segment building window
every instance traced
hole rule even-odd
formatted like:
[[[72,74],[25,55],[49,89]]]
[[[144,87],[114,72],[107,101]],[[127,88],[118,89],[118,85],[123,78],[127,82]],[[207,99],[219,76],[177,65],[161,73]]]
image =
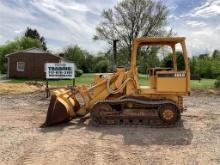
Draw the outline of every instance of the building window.
[[[25,69],[25,63],[23,62],[17,62],[17,71],[24,71]]]

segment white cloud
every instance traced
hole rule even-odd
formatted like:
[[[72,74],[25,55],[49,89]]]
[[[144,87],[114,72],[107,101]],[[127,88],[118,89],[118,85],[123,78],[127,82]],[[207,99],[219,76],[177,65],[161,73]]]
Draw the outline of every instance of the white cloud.
[[[199,27],[193,28],[189,25],[186,24],[184,27],[178,28],[177,29],[178,35],[183,36],[185,36],[187,40],[187,45],[189,52],[190,56],[195,55],[206,52],[210,52],[214,50],[215,49],[220,49],[219,41],[220,35],[220,33],[214,28],[210,26],[209,26],[202,28]]]
[[[217,26],[215,30],[219,33],[220,31],[220,25],[218,26]]]
[[[15,6],[14,9],[10,7],[5,5],[1,2],[0,5],[0,15],[1,13],[0,17],[1,15],[0,19],[2,20],[9,19],[17,18],[18,19],[34,20],[35,18],[34,16],[30,14],[30,12],[25,8],[26,7],[22,8],[18,6]]]
[[[189,14],[185,14],[188,16],[194,17],[209,18],[211,17],[220,15],[220,0],[208,0],[207,2],[200,6],[195,8],[191,11],[190,10]]]
[[[38,2],[37,2],[33,4],[38,10],[42,12],[53,20],[55,20],[60,24],[68,29],[69,29],[70,32],[73,31],[75,36],[78,37],[82,36],[79,34],[84,32],[82,30],[83,28],[86,32],[90,33],[93,31],[86,23],[85,13],[83,11],[79,12],[75,11],[76,12],[65,10],[63,10],[62,6],[56,6],[56,4],[55,3],[51,3],[49,9],[47,4],[46,6]],[[72,12],[72,14],[70,13],[68,12]],[[67,15],[65,13],[66,11]],[[55,2],[54,0],[53,2]],[[43,4],[45,4],[44,2]],[[72,5],[74,5],[73,3]]]
[[[177,16],[173,14],[172,14],[168,16],[168,19],[174,20],[178,20],[181,19]]]
[[[3,37],[0,38],[1,44],[7,40],[11,40],[22,33],[26,28],[28,26],[32,28],[36,28],[40,33],[42,35],[46,38],[49,49],[57,50],[61,49],[65,46],[73,44],[78,44],[89,51],[96,52],[104,49],[105,44],[102,42],[95,42],[91,39],[95,33],[95,27],[99,22],[101,18],[101,11],[105,8],[110,8],[118,2],[113,0],[108,1],[104,1],[100,0],[94,1],[87,0],[83,1],[69,0],[64,1],[54,0],[37,0],[27,1],[20,0],[13,2],[13,7],[7,4],[10,2],[0,3],[0,30]]]
[[[17,29],[19,30],[15,30],[14,32],[19,34],[25,31],[23,30],[25,29]]]
[[[205,27],[207,24],[203,22],[195,21],[186,21],[186,23],[192,27]]]
[[[79,0],[30,0],[32,1],[19,0],[15,1],[1,1],[0,6],[0,43],[3,43],[8,40],[12,40],[17,36],[21,35],[25,30],[27,26],[35,28],[45,37],[49,48],[55,51],[59,51],[66,46],[74,44],[78,44],[84,48],[92,52],[96,52],[104,49],[108,46],[102,42],[95,42],[91,39],[95,33],[95,28],[101,19],[101,11],[106,8],[111,8],[121,0],[94,0],[96,1],[86,0],[81,1]],[[220,35],[220,23],[219,16],[220,12],[219,5],[220,0],[206,0],[208,2],[187,12],[182,16],[176,14],[174,9],[178,8],[176,4],[168,6],[171,8],[171,14],[168,18],[175,32],[176,32],[181,36],[186,36],[189,49],[192,54],[200,53],[205,50],[210,50],[218,48],[220,49],[219,41]],[[214,17],[216,18],[213,22],[209,21]],[[9,2],[14,4],[8,5]],[[168,25],[165,29],[169,29]]]
[[[189,53],[191,55],[196,55],[200,53],[209,52],[213,51],[215,49],[220,49],[219,39],[220,37],[220,0],[206,0],[205,2],[200,5],[188,10],[184,10],[184,14],[180,15],[176,15],[175,13],[170,13],[175,16],[176,16],[180,19],[175,19],[175,17],[171,17],[171,20],[169,17],[169,20],[175,32],[177,32],[177,35],[184,36],[186,37]]]

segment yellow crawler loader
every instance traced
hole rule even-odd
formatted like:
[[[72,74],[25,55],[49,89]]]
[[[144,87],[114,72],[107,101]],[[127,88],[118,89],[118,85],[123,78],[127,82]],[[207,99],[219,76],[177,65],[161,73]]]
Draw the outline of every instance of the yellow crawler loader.
[[[71,119],[82,117],[89,113],[91,120],[94,124],[140,124],[159,127],[173,126],[180,120],[181,114],[185,109],[183,105],[183,96],[190,95],[190,73],[189,64],[185,42],[185,37],[150,38],[144,37],[134,39],[132,45],[130,69],[126,71],[125,68],[117,68],[115,73],[101,74],[96,74],[94,77],[94,82],[90,87],[84,86],[77,86],[72,89],[60,89],[53,91],[44,126],[49,126],[65,122],[69,122]],[[159,67],[148,69],[150,86],[140,86],[138,76],[136,61],[138,48],[145,45],[150,46],[164,45],[172,48],[173,65],[172,68],[163,68]],[[180,71],[177,69],[176,54],[176,45],[179,44],[183,55],[185,65],[185,69]]]

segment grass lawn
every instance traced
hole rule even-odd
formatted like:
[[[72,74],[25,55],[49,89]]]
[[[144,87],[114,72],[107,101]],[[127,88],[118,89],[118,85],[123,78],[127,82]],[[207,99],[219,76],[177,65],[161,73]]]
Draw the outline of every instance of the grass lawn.
[[[205,89],[214,88],[214,85],[215,79],[204,79],[200,80],[191,80],[191,87],[194,89]],[[86,73],[88,74],[84,74],[81,76],[76,78],[76,84],[83,84],[87,85],[91,83],[92,83],[94,74],[90,74]],[[49,80],[49,85],[56,86],[63,86],[72,85],[72,80]],[[140,85],[149,85],[149,82],[147,80],[147,75],[141,74],[139,74],[139,79]],[[26,81],[32,81],[34,80],[22,79],[13,79],[9,82],[12,83],[22,83]],[[38,81],[37,79],[36,81]],[[40,79],[39,81],[41,81]]]
[[[194,89],[207,89],[214,88],[215,79],[201,79],[203,80],[198,81],[200,80],[191,80],[191,88]]]
[[[147,75],[143,74],[139,74],[139,79],[140,85],[144,86],[148,86],[149,84],[149,82],[147,78]]]
[[[5,74],[1,74],[0,72],[0,80],[3,79],[5,79],[7,75]]]
[[[82,76],[78,77],[76,77],[75,83],[78,84],[84,84],[86,85],[92,83],[94,74],[85,74],[87,73],[83,74]],[[56,86],[63,86],[72,85],[73,81],[74,80],[49,80],[49,85]],[[12,83],[23,83],[27,81],[37,81],[44,82],[41,80],[37,80],[21,79],[13,79],[9,82]]]

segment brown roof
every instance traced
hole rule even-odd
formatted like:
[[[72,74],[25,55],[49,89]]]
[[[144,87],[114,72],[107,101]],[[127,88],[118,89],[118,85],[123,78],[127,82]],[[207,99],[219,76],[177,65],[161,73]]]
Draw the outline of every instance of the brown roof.
[[[30,48],[25,50],[20,50],[6,55],[4,56],[8,57],[15,54],[20,53],[30,53],[30,55],[33,54],[39,54],[37,53],[42,54],[49,54],[53,56],[57,57],[61,59],[60,57],[50,53],[51,52],[45,51],[44,50],[39,48],[33,47],[34,48]]]

